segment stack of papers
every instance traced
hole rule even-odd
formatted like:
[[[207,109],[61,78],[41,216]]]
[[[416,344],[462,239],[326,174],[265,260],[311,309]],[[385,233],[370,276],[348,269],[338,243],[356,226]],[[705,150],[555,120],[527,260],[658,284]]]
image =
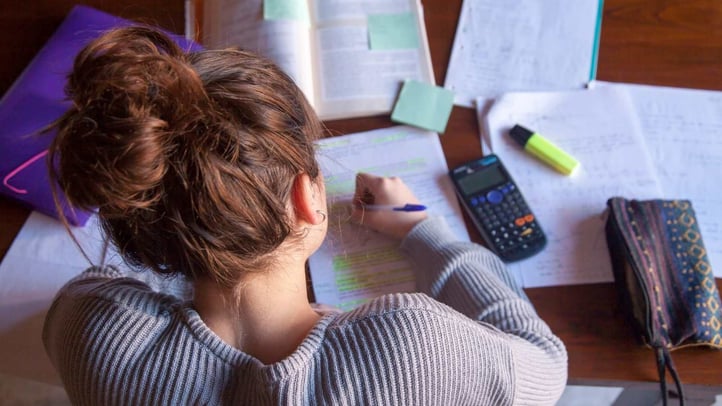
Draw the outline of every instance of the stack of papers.
[[[556,92],[525,92],[507,93],[496,99],[486,115],[479,109],[487,144],[505,163],[550,239],[543,253],[510,266],[523,286],[529,287],[613,281],[604,231],[606,199],[617,196],[631,199],[688,199],[693,203],[709,259],[717,276],[722,276],[722,223],[719,219],[722,208],[722,195],[714,175],[722,173],[722,142],[719,137],[722,126],[722,92],[594,82],[591,90]],[[514,124],[521,124],[539,133],[575,157],[582,165],[571,177],[561,175],[518,147],[508,135],[508,131]]]

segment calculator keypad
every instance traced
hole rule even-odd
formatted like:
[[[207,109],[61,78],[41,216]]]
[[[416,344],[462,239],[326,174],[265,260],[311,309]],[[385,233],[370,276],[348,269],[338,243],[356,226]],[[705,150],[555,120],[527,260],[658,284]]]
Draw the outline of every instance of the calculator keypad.
[[[485,193],[474,196],[469,199],[469,203],[477,218],[488,234],[488,238],[495,246],[497,253],[503,257],[512,257],[536,244],[543,243],[544,235],[525,201],[513,183],[505,183]]]

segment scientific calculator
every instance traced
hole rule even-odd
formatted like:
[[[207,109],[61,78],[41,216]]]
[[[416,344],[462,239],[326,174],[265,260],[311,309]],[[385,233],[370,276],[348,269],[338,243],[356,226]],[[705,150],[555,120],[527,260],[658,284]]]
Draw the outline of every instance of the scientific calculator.
[[[536,218],[523,197],[518,187],[498,157],[494,153],[474,160],[452,169],[449,173],[462,204],[486,243],[487,247],[498,255],[505,263],[527,258],[541,251],[546,244],[547,239]]]

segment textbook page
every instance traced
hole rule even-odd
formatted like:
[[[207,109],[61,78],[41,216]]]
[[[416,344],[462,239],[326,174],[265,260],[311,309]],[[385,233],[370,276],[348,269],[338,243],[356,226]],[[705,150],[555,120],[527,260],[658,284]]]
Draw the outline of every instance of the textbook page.
[[[358,171],[383,176],[397,176],[403,179],[423,204],[427,206],[430,215],[443,216],[460,240],[468,241],[469,237],[453,187],[448,176],[447,164],[437,134],[405,126],[398,126],[389,128],[319,140],[318,157],[325,180],[328,202],[328,235],[322,246],[309,260],[309,265],[316,302],[340,307],[345,310],[353,308],[370,299],[387,293],[415,291],[415,282],[410,264],[399,252],[399,241],[350,222],[350,210],[355,187],[355,178]]]
[[[209,48],[238,47],[261,54],[278,64],[299,86],[320,117],[325,120],[390,113],[403,81],[409,79],[435,84],[421,3],[417,0],[296,0],[284,3],[289,9],[300,2],[308,12],[304,17],[284,16],[272,19],[267,18],[264,0],[204,0],[202,32],[202,44]],[[403,16],[406,23],[387,31],[370,30],[370,20],[377,17],[389,17]],[[386,39],[385,47],[375,47],[370,38],[375,33]],[[398,36],[409,36],[416,43],[393,46]]]
[[[693,205],[709,260],[716,277],[722,277],[722,189],[719,184],[722,173],[722,92],[716,91],[602,82],[594,82],[592,87],[605,86],[622,87],[629,92],[639,118],[648,149],[655,165],[665,199],[689,199]]]
[[[264,20],[264,0],[203,0],[202,44],[208,48],[219,48],[236,47],[260,54],[273,61],[287,74],[291,77],[312,105],[315,99],[313,77],[309,21],[288,19]]]
[[[493,98],[503,93],[513,91],[548,91],[581,88],[596,75],[596,63],[603,6],[603,0],[507,0],[503,1],[487,0],[464,0],[462,6],[444,86],[456,93],[455,104],[472,108],[477,97]]]
[[[492,106],[486,118],[493,151],[500,157],[515,180],[548,238],[548,244],[540,253],[528,259],[510,264],[510,268],[522,282],[523,287],[532,287],[605,282],[614,281],[604,232],[606,203],[609,198],[617,196],[633,199],[650,199],[662,197],[661,188],[648,155],[646,146],[628,94],[621,89],[601,88],[594,91],[538,92],[511,93],[501,96]],[[516,123],[539,133],[578,160],[581,166],[570,176],[562,175],[525,151],[510,138],[508,132]]]
[[[315,29],[311,40],[315,55],[316,108],[324,119],[390,113],[403,81],[411,79],[433,84],[435,83],[426,33],[422,6],[418,0],[311,0],[312,13],[315,23]],[[374,49],[369,39],[369,17],[376,15],[395,15],[410,14],[412,25],[407,33],[417,39],[416,46],[384,49]]]

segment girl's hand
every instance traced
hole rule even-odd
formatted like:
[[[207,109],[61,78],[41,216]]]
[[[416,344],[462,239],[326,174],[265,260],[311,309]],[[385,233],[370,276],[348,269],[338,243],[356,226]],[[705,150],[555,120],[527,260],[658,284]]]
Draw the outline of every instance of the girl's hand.
[[[399,177],[381,177],[363,173],[358,173],[356,179],[356,186],[353,201],[352,219],[356,222],[382,233],[402,240],[415,225],[427,218],[427,213],[423,211],[408,212],[383,210],[373,211],[364,209],[364,205],[386,205],[403,206],[407,204],[419,204],[418,199]]]

